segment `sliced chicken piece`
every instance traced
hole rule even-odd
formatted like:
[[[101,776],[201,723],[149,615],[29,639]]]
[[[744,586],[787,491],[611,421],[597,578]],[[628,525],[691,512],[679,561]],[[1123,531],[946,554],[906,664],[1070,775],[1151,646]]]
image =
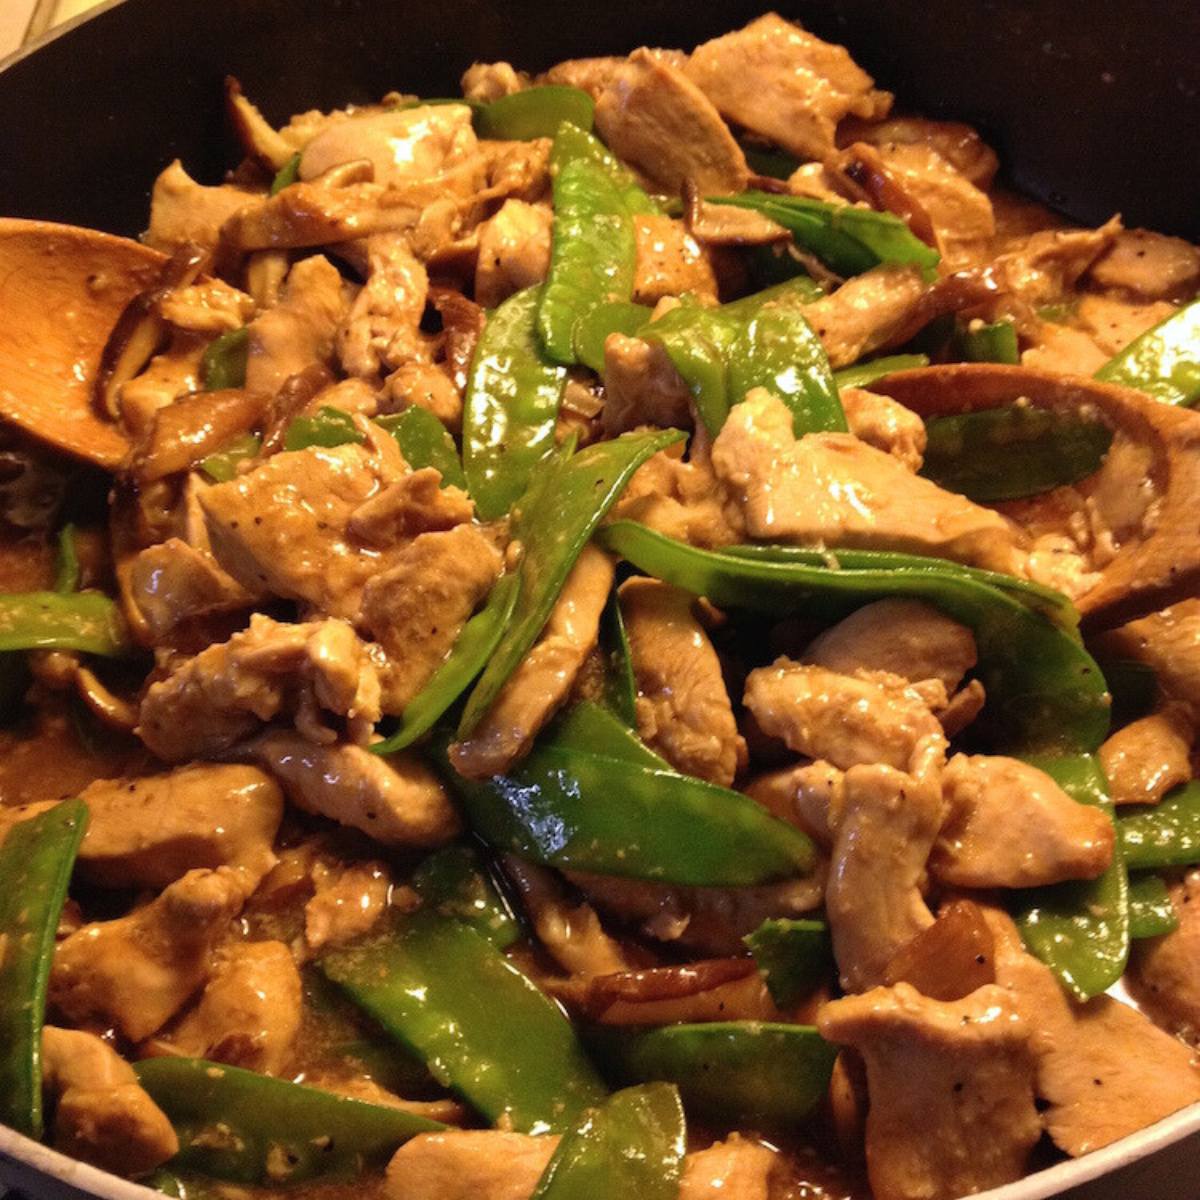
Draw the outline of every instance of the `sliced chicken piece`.
[[[360,830],[382,845],[431,847],[447,842],[461,830],[460,820],[436,774],[416,752],[394,754],[384,758],[359,746],[343,744],[316,745],[299,734],[280,731],[264,734],[247,747],[246,752],[277,778],[291,802],[304,811],[320,815]]]
[[[740,505],[749,535],[755,538],[812,546],[879,548],[943,557],[1012,574],[1019,572],[1024,556],[1017,544],[1022,534],[1003,517],[914,475],[893,458],[849,434],[830,433],[808,434],[797,440],[792,431],[792,416],[782,401],[764,389],[752,389],[743,403],[734,406],[712,449],[713,470]]]
[[[965,888],[1024,888],[1098,877],[1111,865],[1115,844],[1113,822],[1102,809],[1076,802],[1045,773],[1028,764],[1009,757],[958,754],[949,761],[942,776],[947,815],[930,860],[930,871],[941,884]]]
[[[480,226],[478,256],[475,272],[475,301],[486,308],[493,308],[515,292],[542,282],[549,270],[553,213],[548,206],[531,204],[518,199],[508,199],[495,215]]]
[[[1088,272],[1089,281],[1101,287],[1149,300],[1167,299],[1176,300],[1191,298],[1200,283],[1200,249],[1182,239],[1140,229],[1119,231],[1108,249],[1093,263]]]
[[[1080,1005],[1070,1001],[1047,966],[1023,950],[1019,933],[1011,919],[999,909],[984,909],[996,939],[997,983],[1009,992],[1014,1006],[1027,1023],[1037,1067],[1036,1094],[1047,1103],[1043,1116],[1047,1131],[1059,1148],[1076,1157],[1106,1146],[1200,1100],[1200,1074],[1187,1047],[1131,1007],[1104,994]]]
[[[209,187],[199,184],[188,175],[177,158],[164,169],[156,179],[151,195],[150,224],[143,240],[152,247],[170,253],[189,242],[211,250],[218,245],[222,224],[235,214],[265,201],[265,195],[230,184]]]
[[[1182,709],[1174,705],[1167,705],[1151,715],[1134,721],[1112,734],[1102,745],[1098,753],[1114,804],[1156,804],[1174,787],[1192,779],[1191,757],[1194,733]]]
[[[349,531],[365,542],[383,548],[428,532],[445,531],[472,520],[475,506],[465,492],[454,486],[442,487],[441,473],[434,468],[428,467],[410,472],[356,508],[349,521]]]
[[[846,144],[853,142],[865,142],[885,152],[897,147],[917,146],[932,149],[978,189],[989,190],[999,167],[998,157],[973,128],[961,123],[931,120],[912,116],[899,116],[872,123],[849,118],[839,130],[839,142]]]
[[[283,813],[283,798],[275,782],[254,767],[231,765],[193,765],[165,773],[132,779],[98,780],[79,793],[89,810],[89,823],[79,855],[79,873],[91,882],[108,887],[166,887],[192,869],[229,867],[241,874],[248,895],[278,860],[272,848]]]
[[[120,919],[85,925],[58,944],[50,976],[49,999],[54,1009],[75,1023],[114,1026],[131,1041],[141,1041],[158,1031],[204,983],[211,972],[213,948],[228,932],[245,899],[244,881],[238,872],[225,868],[191,871],[165,889],[156,899]]]
[[[1034,343],[1021,352],[1021,364],[1036,369],[1086,377],[1094,375],[1111,356],[1103,351],[1087,331],[1071,326],[1048,322],[1041,323],[1025,331]]]
[[[598,637],[599,621],[614,579],[613,559],[590,543],[583,550],[567,578],[541,634],[509,678],[477,726],[466,739],[452,744],[449,753],[454,769],[467,778],[484,779],[504,772],[528,753],[538,733],[563,702]]]
[[[638,169],[666,194],[678,195],[685,181],[690,181],[704,194],[732,194],[746,190],[749,174],[744,154],[712,103],[684,72],[645,48],[634,51],[625,64],[617,69],[597,101],[595,115],[597,131],[615,155]]]
[[[638,691],[637,714],[639,735],[679,771],[730,787],[739,766],[746,762],[746,745],[739,734],[717,655],[692,609],[693,597],[679,589],[644,577],[628,580],[619,591]]]
[[[398,412],[412,406],[424,408],[432,413],[453,433],[461,432],[463,401],[462,394],[442,364],[413,362],[404,364],[391,373],[385,381],[380,408],[380,412]]]
[[[833,822],[834,842],[825,902],[843,989],[860,992],[883,982],[890,962],[903,946],[934,923],[921,891],[927,861],[942,821],[944,809],[937,770],[927,769],[914,777],[884,765],[861,766],[848,769],[843,780],[841,805]]]
[[[298,727],[317,741],[331,741],[335,735],[325,724],[328,719],[346,723],[353,734],[363,739],[380,716],[378,674],[365,646],[347,623],[333,619],[297,625],[283,624],[256,613],[248,629],[184,662],[164,678],[151,684],[142,700],[138,735],[157,756],[170,763],[217,755],[254,733],[263,722],[293,715]]]
[[[1143,302],[1104,295],[1085,294],[1079,298],[1074,320],[1080,325],[1107,360],[1120,352],[1143,333],[1172,315],[1176,310],[1174,305],[1164,301]]]
[[[777,1154],[766,1146],[735,1133],[705,1149],[686,1154],[679,1192],[679,1200],[768,1200],[772,1193],[772,1181],[780,1161]]]
[[[765,734],[782,739],[791,750],[845,769],[861,764],[883,763],[899,771],[913,771],[934,746],[944,754],[945,741],[940,725],[918,693],[910,688],[892,687],[781,658],[769,667],[757,668],[748,675],[743,701]]]
[[[395,441],[388,437],[392,450],[375,454],[374,447],[347,444],[331,448],[317,447],[274,455],[248,473],[209,489],[199,497],[217,561],[245,587],[304,602],[332,616],[356,617],[366,582],[391,564],[386,554],[361,545],[347,529],[353,512],[405,472]],[[384,445],[381,436],[374,446]]]
[[[563,85],[576,87],[587,92],[597,100],[622,68],[627,64],[628,59],[614,56],[566,60],[551,67],[537,79],[537,83]],[[656,57],[680,69],[685,65],[687,57],[683,51],[655,49],[650,52]]]
[[[559,1141],[558,1135],[535,1136],[492,1130],[459,1130],[442,1133],[420,1134],[402,1145],[387,1167],[385,1194],[390,1200],[529,1200]]]
[[[313,255],[298,262],[292,267],[284,284],[279,302],[251,322],[246,365],[246,388],[273,396],[287,379],[315,363],[329,364],[332,360],[336,333],[348,310],[342,276],[323,255]]]
[[[819,871],[806,878],[765,885],[732,888],[671,886],[633,879],[568,872],[568,877],[603,911],[623,921],[636,924],[644,935],[708,955],[727,956],[745,953],[743,939],[769,917],[799,917],[820,907],[824,889],[824,873]]]
[[[822,159],[833,151],[837,124],[849,114],[871,119],[885,116],[890,108],[891,95],[874,90],[872,77],[857,67],[844,47],[826,43],[772,12],[753,21],[744,28],[698,46],[689,59],[685,71],[724,116],[804,159]]]
[[[645,425],[685,428],[691,423],[691,393],[661,344],[613,332],[606,340],[604,371],[605,399],[602,420],[606,433],[613,435]]]
[[[382,709],[398,715],[434,673],[453,646],[465,622],[487,596],[500,573],[503,559],[493,540],[476,525],[463,523],[447,531],[423,533],[391,555],[388,569],[375,575],[364,589],[360,625],[381,644],[388,660],[381,667]]]
[[[847,387],[840,389],[840,398],[850,432],[869,445],[891,455],[912,472],[920,471],[927,440],[925,425],[919,416],[890,398],[859,388]]]
[[[290,1061],[301,1022],[302,989],[299,971],[287,946],[277,941],[229,943],[215,953],[210,977],[196,1006],[185,1014],[164,1041],[174,1053],[216,1061],[271,1075],[279,1075]]]
[[[192,284],[172,289],[159,299],[157,306],[159,315],[172,326],[185,332],[210,335],[214,336],[241,328],[253,316],[255,304],[250,296],[220,279],[204,278]]]
[[[154,355],[139,374],[120,385],[118,404],[122,423],[135,438],[148,437],[158,412],[182,398],[201,390],[201,361],[209,340],[193,334],[175,333],[164,350]]]
[[[389,907],[392,888],[390,874],[385,864],[376,861],[348,863],[319,861],[313,864],[311,872],[314,894],[305,905],[305,945],[313,954],[327,946],[342,944],[368,932]]]
[[[747,795],[779,818],[799,827],[823,848],[829,851],[834,841],[833,829],[839,818],[844,796],[844,773],[827,762],[820,760],[780,769],[757,777],[745,789]]]
[[[860,671],[891,673],[913,683],[928,679],[941,680],[948,694],[954,692],[978,659],[973,632],[926,603],[906,599],[887,599],[867,604],[822,633],[805,649],[805,662],[847,675]]]
[[[882,265],[854,277],[823,298],[805,306],[804,317],[823,343],[833,367],[838,368],[849,365],[892,342],[899,333],[910,328],[914,313],[918,311],[928,289],[919,269],[914,266],[900,265]]]
[[[1153,670],[1161,693],[1181,704],[1194,730],[1200,728],[1200,599],[1188,599],[1173,605],[1161,611],[1128,623],[1103,635],[1098,643],[1107,653],[1141,662]]]
[[[428,351],[419,328],[425,309],[428,293],[428,278],[425,267],[414,256],[404,234],[390,233],[367,238],[365,249],[368,265],[367,278],[336,332],[338,358],[344,370],[352,376],[370,378],[427,355]]]
[[[1034,1071],[1027,1024],[1003,989],[989,985],[956,1002],[927,999],[906,983],[829,1003],[819,1014],[821,1036],[856,1048],[865,1059],[870,1103],[866,1129],[867,1168],[873,1195],[879,1200],[951,1200],[1020,1179],[1042,1128],[1034,1101]]]
[[[75,1158],[129,1178],[150,1172],[177,1154],[180,1145],[171,1123],[138,1082],[134,1069],[100,1038],[87,1032],[46,1025],[42,1031],[42,1072],[44,1089],[54,1098],[53,1142],[56,1148]]]
[[[178,538],[171,538],[138,552],[130,568],[129,593],[136,610],[136,620],[151,645],[164,644],[179,627],[194,619],[249,608],[257,598],[222,569],[208,552],[195,548]]]
[[[537,937],[552,957],[568,974],[586,977],[606,975],[629,970],[631,966],[618,943],[605,932],[593,908],[586,902],[569,900],[560,881],[554,872],[525,861],[512,854],[505,854],[503,860],[506,872],[520,893]]]
[[[1174,930],[1158,937],[1137,940],[1133,945],[1130,969],[1125,978],[1132,994],[1143,1010],[1162,1026],[1185,1039],[1193,1046],[1200,1045],[1200,869],[1193,869],[1170,884],[1170,898],[1180,925]]]
[[[501,61],[492,63],[478,62],[472,64],[461,77],[461,88],[465,100],[488,103],[523,90],[529,86],[528,76],[518,71],[508,62]]]
[[[1096,260],[1112,246],[1121,229],[1120,219],[1115,217],[1099,229],[1052,229],[1033,233],[1010,248],[995,261],[995,271],[1002,290],[1028,310],[1061,301]]]
[[[667,216],[650,214],[638,214],[635,219],[637,253],[633,295],[634,302],[655,306],[663,297],[674,297],[689,293],[702,302],[716,304],[718,293],[717,280],[710,260],[702,246],[687,230],[683,222]]]

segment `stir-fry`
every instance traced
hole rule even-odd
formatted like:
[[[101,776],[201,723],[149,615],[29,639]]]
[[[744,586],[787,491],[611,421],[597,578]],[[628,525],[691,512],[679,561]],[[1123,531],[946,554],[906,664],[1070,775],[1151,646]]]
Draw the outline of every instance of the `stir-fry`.
[[[227,108],[245,157],[221,184],[200,184],[175,161],[156,180],[142,244],[30,222],[0,222],[6,319],[45,322],[0,380],[0,706],[0,1121],[81,1158],[179,1197],[343,1194],[403,1200],[786,1200],[953,1200],[1107,1145],[1200,1099],[1200,782],[1193,779],[1200,699],[1200,328],[1200,251],[1181,240],[1121,224],[1079,229],[997,184],[997,156],[971,127],[904,115],[842,49],[771,14],[695,48],[563,62],[536,76],[499,62],[471,66],[458,99],[404,95],[273,126],[230,79]],[[74,306],[67,355],[53,287]]]

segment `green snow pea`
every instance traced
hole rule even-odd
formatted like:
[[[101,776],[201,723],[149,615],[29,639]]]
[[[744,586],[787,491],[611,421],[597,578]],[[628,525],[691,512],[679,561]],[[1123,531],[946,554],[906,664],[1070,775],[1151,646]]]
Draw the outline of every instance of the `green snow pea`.
[[[927,446],[920,474],[943,487],[982,504],[1033,496],[1084,478],[1099,469],[1112,441],[1112,431],[1101,421],[1028,405],[1014,404],[993,409],[936,417],[926,422]]]
[[[992,323],[972,322],[958,329],[954,348],[964,362],[991,362],[1009,364],[1018,364],[1019,360],[1017,333],[1014,323],[1008,320],[1002,320]]]
[[[677,1084],[687,1112],[722,1128],[789,1128],[808,1117],[825,1096],[838,1047],[822,1039],[815,1028],[789,1024],[746,1021],[682,1024],[646,1029],[597,1029],[588,1040],[614,1080],[628,1082],[664,1080]]]
[[[246,432],[202,460],[197,466],[215,483],[228,482],[236,477],[238,467],[240,463],[257,455],[261,446],[261,435]]]
[[[348,444],[363,444],[367,437],[355,424],[351,415],[343,410],[326,405],[310,416],[304,415],[295,417],[289,424],[284,434],[284,450],[291,452],[315,447],[332,448]]]
[[[579,320],[575,327],[574,336],[575,353],[578,361],[599,374],[603,372],[605,364],[604,347],[607,337],[614,332],[632,336],[648,323],[653,310],[649,307],[628,301],[611,301],[596,305]]]
[[[474,129],[481,138],[504,140],[525,140],[554,137],[562,123],[567,122],[582,130],[590,131],[593,123],[594,101],[588,93],[575,87],[558,85],[546,85],[525,89],[482,105],[474,111]]]
[[[273,197],[285,188],[297,182],[299,178],[299,171],[302,154],[296,151],[276,173],[270,186],[269,195]]]
[[[752,933],[743,938],[765,980],[771,996],[777,1006],[786,1009],[811,992],[818,982],[831,976],[833,965],[829,928],[823,920],[772,918],[766,920]]]
[[[543,289],[537,286],[512,295],[490,314],[475,351],[464,400],[463,437],[465,475],[481,519],[490,520],[504,516],[525,489],[535,468],[554,447],[554,436],[560,402],[566,381],[566,369],[548,362],[537,341],[534,326]]]
[[[123,655],[129,648],[126,630],[117,605],[108,597],[97,591],[88,590],[69,594],[48,591],[0,595],[0,652],[36,649],[68,649],[108,657]]]
[[[397,414],[388,414],[375,418],[375,422],[396,440],[407,464],[415,470],[431,467],[438,470],[442,477],[441,487],[455,486],[467,491],[467,482],[453,437],[439,419],[427,409],[414,405]]]
[[[636,264],[636,233],[633,215],[655,211],[655,206],[625,168],[591,134],[567,121],[556,132],[551,158],[554,210],[551,263],[537,315],[537,328],[547,355],[555,362],[568,365],[578,362],[575,347],[575,329],[577,322],[602,302],[631,300]]]
[[[1200,396],[1200,300],[1195,300],[1177,311],[1139,337],[1097,371],[1095,378],[1102,381],[1138,389],[1165,403],[1192,406]]]
[[[279,1185],[294,1183],[324,1175],[354,1175],[366,1167],[382,1165],[402,1143],[417,1134],[445,1129],[443,1124],[399,1109],[373,1104],[242,1069],[199,1059],[159,1057],[144,1060],[135,1065],[139,1083],[169,1118],[180,1139],[180,1151],[171,1161],[171,1166],[238,1183]]]
[[[59,532],[56,558],[54,591],[63,594],[71,594],[78,591],[81,583],[81,569],[77,551],[75,527],[68,522]]]
[[[929,358],[924,354],[907,354],[882,357],[850,366],[834,372],[834,382],[839,389],[848,387],[869,388],[871,384],[895,372],[928,366]]]
[[[464,709],[459,727],[459,737],[466,737],[479,722],[511,674],[542,631],[564,583],[583,548],[636,469],[653,454],[684,437],[675,429],[650,433],[626,433],[613,440],[597,443],[571,455],[569,446],[562,447],[541,469],[536,487],[530,489],[514,518],[514,537],[524,547],[519,568],[519,592],[512,615]]]
[[[423,1058],[438,1081],[461,1095],[491,1122],[504,1121],[517,1131],[537,1133],[568,1128],[585,1107],[601,1102],[606,1092],[562,1011],[471,925],[420,910],[380,936],[327,953],[318,962],[319,969],[400,1043]]]
[[[637,719],[636,709],[637,685],[632,662],[631,652],[616,588],[614,588],[606,605],[600,628],[600,647],[604,668],[604,704],[628,727],[636,727]]]
[[[531,1200],[596,1200],[600,1197],[635,1197],[639,1200],[677,1200],[686,1144],[685,1119],[678,1091],[667,1083],[652,1083],[619,1091],[598,1108],[587,1110],[565,1135],[537,1185]]]
[[[206,349],[201,359],[200,372],[203,390],[210,391],[244,387],[245,382],[249,343],[249,327],[244,327],[219,335]]]
[[[79,845],[85,832],[88,814],[84,803],[74,798],[12,828],[0,847],[0,942],[5,950],[0,957],[0,1121],[29,1137],[40,1138],[43,1132],[41,1046],[48,979],[55,949],[55,935]]]
[[[1070,882],[1012,894],[1013,913],[1027,948],[1051,968],[1063,986],[1081,1001],[1103,992],[1122,976],[1128,956],[1130,933],[1128,881],[1126,865],[1118,843],[1110,868],[1096,880]],[[1098,761],[1092,753],[1054,756],[1025,756],[1030,764],[1046,772],[1077,802],[1098,806],[1111,816],[1113,808],[1108,796],[1108,785]]]
[[[989,696],[985,714],[994,745],[1009,752],[1060,749],[1084,752],[1095,750],[1108,731],[1108,703],[1103,676],[1072,630],[1048,620],[1046,611],[1074,613],[1066,600],[1012,580],[1006,591],[985,581],[988,575],[941,560],[881,552],[855,551],[822,552],[782,547],[744,547],[718,552],[697,549],[629,521],[617,521],[601,530],[599,541],[643,571],[708,599],[719,606],[783,614],[801,613],[833,621],[870,601],[898,595],[924,600],[972,629],[979,649],[980,675]],[[1059,620],[1071,625],[1069,614]]]
[[[1153,868],[1173,866],[1189,866],[1200,862],[1200,780],[1194,780],[1173,790],[1158,805],[1122,807],[1116,822],[1120,842],[1128,865],[1132,868]]]
[[[651,751],[634,747],[636,736],[615,717],[595,705],[581,706],[583,716],[570,714],[546,734],[510,775],[479,782],[461,777],[439,756],[446,782],[457,797],[473,830],[490,844],[543,865],[685,885],[738,886],[758,884],[802,874],[813,865],[813,844],[798,830],[772,816],[744,795],[673,771]]]
[[[748,165],[753,173],[770,178],[786,180],[801,166],[800,160],[784,152],[753,145],[742,142],[741,146]]]
[[[1130,877],[1129,886],[1130,921],[1130,938],[1136,940],[1166,934],[1179,927],[1179,919],[1170,897],[1166,883],[1161,876],[1151,873],[1139,873]]]
[[[889,213],[838,205],[805,197],[748,191],[737,196],[709,197],[710,202],[741,207],[762,213],[789,230],[798,245],[813,253],[838,275],[847,276],[862,273],[881,263],[916,264],[928,272],[941,260],[938,252],[918,239],[901,219]]]
[[[409,881],[427,908],[445,918],[452,918],[470,925],[499,950],[504,951],[521,937],[521,928],[510,907],[495,885],[479,850],[468,842],[458,842],[442,848],[429,856],[417,867]]]

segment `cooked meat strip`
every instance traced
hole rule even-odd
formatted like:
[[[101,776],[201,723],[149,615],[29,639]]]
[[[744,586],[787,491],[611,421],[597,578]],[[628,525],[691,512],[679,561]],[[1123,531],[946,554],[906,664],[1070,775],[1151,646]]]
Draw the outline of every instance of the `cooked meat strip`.
[[[537,1136],[492,1130],[464,1130],[417,1135],[399,1148],[388,1165],[385,1189],[390,1200],[529,1200],[558,1143],[558,1135]]]
[[[849,434],[821,433],[794,438],[791,414],[781,400],[762,389],[754,389],[734,408],[713,445],[712,462],[717,475],[740,505],[749,534],[755,538],[814,546],[892,549],[946,558],[1017,575],[1025,557],[1019,549],[1020,533],[997,513],[944,490],[910,472],[895,459]]]
[[[277,778],[291,802],[304,811],[331,818],[341,824],[357,828],[384,845],[425,847],[440,845],[458,834],[462,824],[437,776],[423,758],[413,752],[389,755],[386,759],[356,745],[340,744],[317,745],[297,733],[274,731],[260,736],[244,750]]]
[[[53,1145],[66,1154],[112,1172],[134,1177],[150,1172],[177,1154],[180,1144],[171,1123],[137,1081],[133,1068],[100,1038],[87,1032],[46,1025],[42,1031],[42,1078],[45,1089],[54,1098]]]
[[[652,214],[638,214],[635,218],[637,257],[632,299],[636,302],[655,306],[663,298],[689,293],[702,302],[717,303],[718,285],[712,264],[703,248],[692,236],[681,221],[667,216]]]
[[[172,1052],[216,1061],[271,1075],[281,1074],[289,1063],[301,1022],[302,987],[300,975],[289,949],[279,941],[232,942],[215,951],[210,976],[197,1003],[162,1040]]]
[[[348,523],[348,530],[362,540],[381,549],[428,532],[443,531],[472,520],[475,506],[465,492],[454,486],[442,487],[442,476],[435,468],[427,467],[407,474],[367,500],[352,513]]]
[[[633,52],[625,64],[617,69],[598,98],[595,115],[597,130],[614,154],[636,167],[667,194],[678,195],[685,181],[690,181],[705,194],[731,194],[746,190],[749,174],[744,154],[712,103],[684,72],[645,48]]]
[[[745,743],[739,734],[717,655],[692,609],[694,599],[684,591],[651,579],[634,578],[622,585],[619,593],[638,690],[637,713],[639,736],[678,770],[728,787],[746,756]]]
[[[933,150],[976,187],[985,191],[990,188],[999,166],[997,155],[970,126],[958,122],[940,121],[907,115],[890,117],[881,121],[864,121],[849,117],[839,129],[839,143],[864,142],[878,147],[881,151],[904,146],[926,147]]]
[[[843,800],[844,773],[828,762],[818,760],[780,769],[759,776],[746,787],[746,794],[781,819],[798,826],[827,851],[833,844],[833,827],[837,822]]]
[[[404,235],[392,233],[367,238],[365,249],[368,265],[367,278],[336,332],[337,353],[343,369],[350,375],[370,378],[428,354],[419,328],[428,297],[428,278],[425,267],[414,256]]]
[[[565,699],[584,662],[597,641],[600,617],[612,585],[615,567],[611,558],[591,543],[584,548],[566,580],[541,634],[506,682],[482,720],[466,739],[451,744],[449,755],[455,770],[469,778],[484,778],[503,773],[528,753],[536,736]]]
[[[1181,707],[1167,705],[1151,715],[1131,722],[1110,736],[1101,746],[1098,753],[1114,804],[1157,804],[1169,790],[1192,779],[1191,758],[1194,733]]]
[[[525,89],[529,84],[528,76],[516,70],[510,63],[502,61],[493,63],[475,62],[464,73],[460,80],[464,99],[487,103]]]
[[[873,1195],[879,1200],[947,1200],[1014,1181],[1022,1176],[1042,1129],[1032,1092],[1034,1075],[1028,1024],[1003,989],[989,984],[961,1000],[944,1002],[924,997],[904,983],[829,1003],[820,1011],[819,1027],[824,1038],[856,1047],[865,1059],[870,1103],[866,1129],[867,1167]]]
[[[1194,1046],[1200,1045],[1200,869],[1193,868],[1171,882],[1169,888],[1172,905],[1180,924],[1175,930],[1157,937],[1137,940],[1132,948],[1130,969],[1125,977],[1131,992],[1141,1007],[1159,1024],[1185,1038]]]
[[[1140,229],[1129,229],[1118,232],[1111,245],[1090,267],[1086,278],[1093,284],[1149,300],[1191,298],[1200,282],[1200,249],[1182,239]]]
[[[342,944],[369,931],[390,906],[392,887],[390,875],[385,863],[377,862],[333,863],[318,859],[312,866],[311,873],[314,893],[304,906],[305,929],[304,938],[307,949],[314,953],[326,946]]]
[[[150,223],[144,239],[151,247],[169,253],[189,243],[212,249],[218,245],[222,225],[229,217],[249,207],[261,204],[266,196],[231,184],[210,187],[199,184],[188,175],[177,158],[165,168],[156,179],[151,194]]]
[[[1076,879],[1093,879],[1104,873],[1113,859],[1115,836],[1112,821],[1103,810],[1074,801],[1047,774],[1028,764],[1007,757],[958,754],[952,757],[941,776],[947,815],[930,860],[930,871],[940,883],[961,888],[1036,887]]]
[[[216,870],[192,870],[165,889],[156,899],[119,919],[85,925],[58,945],[50,975],[49,1001],[53,1009],[75,1023],[115,1027],[131,1041],[141,1041],[158,1031],[206,981],[212,969],[212,950],[229,929],[245,898],[244,881],[236,871],[223,867]]]
[[[774,1151],[760,1143],[733,1133],[724,1140],[686,1155],[679,1191],[679,1200],[768,1200],[773,1191],[772,1182],[776,1175],[782,1176],[779,1157]]]
[[[891,455],[911,471],[918,471],[922,465],[926,442],[925,425],[919,416],[895,401],[862,388],[844,387],[838,391],[850,432],[869,445]]]
[[[476,302],[486,308],[493,308],[515,292],[542,282],[549,270],[553,211],[545,205],[536,205],[514,198],[505,201],[496,214],[480,226],[474,293]]]
[[[641,426],[684,427],[690,423],[690,392],[662,345],[614,332],[606,338],[604,371],[605,399],[602,420],[605,433],[612,435]]]

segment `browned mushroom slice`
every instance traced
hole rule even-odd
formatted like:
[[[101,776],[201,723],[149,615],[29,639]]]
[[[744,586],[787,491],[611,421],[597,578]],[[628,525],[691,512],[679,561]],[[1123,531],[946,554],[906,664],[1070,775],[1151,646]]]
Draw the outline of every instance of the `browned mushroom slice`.
[[[1107,629],[1196,594],[1200,586],[1200,522],[1195,498],[1200,494],[1200,414],[1159,403],[1138,391],[1024,367],[990,364],[952,364],[896,373],[872,386],[926,417],[1001,407],[1021,398],[1038,407],[1073,413],[1089,407],[1141,451],[1146,464],[1145,477],[1151,487],[1150,519],[1142,518],[1141,535],[1123,542],[1094,585],[1076,601],[1086,629]]]
[[[226,110],[233,130],[245,154],[265,170],[275,172],[284,166],[296,150],[266,120],[256,106],[246,98],[239,80],[233,76],[227,76],[224,81]]]
[[[0,219],[0,343],[0,420],[11,422],[59,450],[112,470],[121,462],[130,448],[122,431],[93,408],[92,385],[109,332],[132,297],[157,284],[165,256],[133,241],[85,229],[39,221]]]

